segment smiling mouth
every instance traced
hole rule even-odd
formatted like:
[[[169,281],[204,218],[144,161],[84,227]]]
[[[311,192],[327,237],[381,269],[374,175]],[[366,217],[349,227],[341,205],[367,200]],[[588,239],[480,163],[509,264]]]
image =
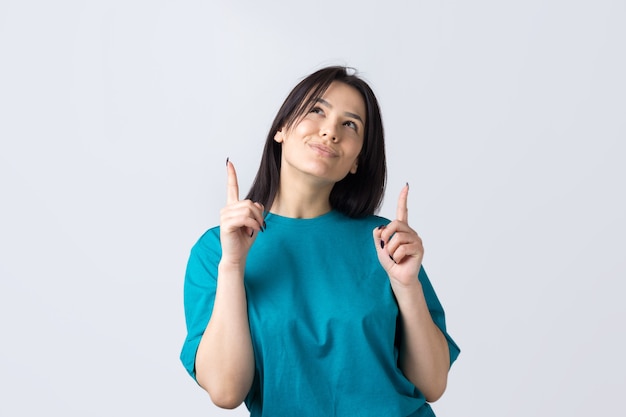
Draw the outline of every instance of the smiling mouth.
[[[323,156],[330,157],[337,157],[338,155],[332,148],[319,144],[311,144],[310,146],[319,154]]]

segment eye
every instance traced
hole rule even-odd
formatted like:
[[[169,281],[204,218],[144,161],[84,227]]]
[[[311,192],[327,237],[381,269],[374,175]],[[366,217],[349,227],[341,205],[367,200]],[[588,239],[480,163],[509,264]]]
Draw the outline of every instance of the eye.
[[[320,107],[316,106],[310,110],[310,113],[313,113],[323,115],[324,113],[324,112]]]
[[[349,121],[344,122],[344,126],[346,126],[356,131],[358,131],[358,125],[353,121],[349,120]]]

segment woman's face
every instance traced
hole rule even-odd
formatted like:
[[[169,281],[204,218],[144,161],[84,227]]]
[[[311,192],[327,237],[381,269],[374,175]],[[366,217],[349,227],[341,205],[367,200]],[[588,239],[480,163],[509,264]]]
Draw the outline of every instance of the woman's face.
[[[349,172],[354,173],[358,170],[358,157],[363,145],[365,126],[365,104],[361,95],[355,88],[340,82],[333,82],[309,112],[289,129],[284,127],[276,133],[274,139],[282,145],[281,175],[302,176],[322,182],[333,184],[343,179]]]

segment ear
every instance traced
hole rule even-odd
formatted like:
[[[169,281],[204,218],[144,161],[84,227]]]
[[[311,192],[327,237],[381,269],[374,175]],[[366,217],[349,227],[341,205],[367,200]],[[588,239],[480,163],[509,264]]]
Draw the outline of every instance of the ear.
[[[350,172],[351,174],[355,174],[357,172],[358,164],[358,157],[354,162],[352,168],[351,166]]]
[[[278,143],[282,143],[284,140],[285,135],[284,132],[284,128],[280,128],[282,129],[276,131],[274,138],[274,140]]]

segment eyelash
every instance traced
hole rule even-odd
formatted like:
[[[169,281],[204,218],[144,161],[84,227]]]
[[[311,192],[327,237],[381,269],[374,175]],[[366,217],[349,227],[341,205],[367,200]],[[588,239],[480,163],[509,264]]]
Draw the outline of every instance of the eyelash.
[[[344,125],[354,130],[354,131],[358,131],[358,125],[353,121],[349,120],[343,123],[343,125]],[[322,108],[316,106],[311,109],[310,113],[322,114],[323,116],[324,112]]]
[[[349,126],[351,129],[355,129],[353,130],[358,131],[358,127],[356,123],[352,121],[348,121],[344,122],[344,125],[351,125]]]

